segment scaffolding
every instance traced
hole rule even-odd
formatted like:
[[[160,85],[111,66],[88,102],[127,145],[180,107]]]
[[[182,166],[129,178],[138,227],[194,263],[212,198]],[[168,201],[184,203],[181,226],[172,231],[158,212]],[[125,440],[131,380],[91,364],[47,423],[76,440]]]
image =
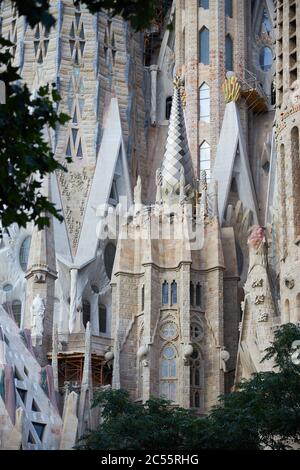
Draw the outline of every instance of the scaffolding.
[[[249,108],[255,113],[259,113],[268,111],[268,103],[269,101],[267,95],[266,95],[260,82],[258,81],[256,76],[251,72],[245,69],[245,75],[243,78],[239,78],[239,82],[241,89],[241,96],[243,96]]]
[[[70,354],[58,354],[58,373],[59,389],[63,388],[66,382],[73,388],[76,389],[81,387],[84,364],[84,354],[80,353],[74,353]],[[111,371],[107,365],[104,358],[93,353],[91,358],[92,380],[93,388],[111,384]]]
[[[166,23],[168,19],[168,12],[172,5],[173,0],[162,0],[160,6],[156,10],[155,16],[151,23],[150,27],[145,31],[144,40],[144,66],[151,66],[151,60],[155,54],[155,51],[159,50],[161,43],[161,36],[166,26]]]

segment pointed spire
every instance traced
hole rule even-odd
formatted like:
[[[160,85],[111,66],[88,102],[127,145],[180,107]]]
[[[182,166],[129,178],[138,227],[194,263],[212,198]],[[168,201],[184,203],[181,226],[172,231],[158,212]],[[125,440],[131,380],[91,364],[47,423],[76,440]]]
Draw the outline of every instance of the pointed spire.
[[[181,169],[182,165],[184,169],[185,184],[193,184],[193,167],[188,145],[182,101],[180,89],[182,85],[181,79],[179,77],[175,77],[174,84],[174,90],[169,127],[165,153],[162,165],[162,169],[163,185],[168,185],[172,188],[180,186]]]
[[[54,243],[54,236],[52,218],[51,218],[49,227],[45,226],[42,230],[38,230],[37,226],[34,227],[31,243],[28,265],[28,270],[26,276],[27,278],[32,276],[32,275],[40,277],[39,281],[37,277],[35,282],[44,282],[46,274],[47,274],[56,278],[57,274],[56,271],[56,267]],[[43,190],[43,194],[50,202],[51,200],[50,178],[48,178],[44,181]]]

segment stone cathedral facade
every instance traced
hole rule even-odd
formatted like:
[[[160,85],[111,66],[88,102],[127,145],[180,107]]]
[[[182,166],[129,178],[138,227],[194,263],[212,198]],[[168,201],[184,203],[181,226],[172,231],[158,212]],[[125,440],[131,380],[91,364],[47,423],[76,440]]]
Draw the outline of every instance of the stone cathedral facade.
[[[300,321],[300,171],[299,138],[300,116],[300,0],[186,0],[162,1],[156,18],[145,32],[137,33],[119,17],[111,17],[107,11],[91,16],[84,5],[74,6],[73,0],[53,0],[50,5],[57,24],[50,30],[39,24],[32,30],[23,17],[19,17],[10,0],[0,1],[1,34],[13,42],[14,64],[35,97],[40,86],[55,82],[62,99],[58,109],[72,117],[68,124],[50,132],[45,128],[45,136],[59,161],[72,157],[67,173],[57,173],[44,181],[43,190],[63,213],[63,224],[55,220],[41,232],[31,225],[24,229],[4,227],[0,248],[0,449],[71,449],[85,430],[99,423],[99,410],[91,409],[93,394],[101,387],[127,388],[135,402],[144,402],[151,396],[163,396],[185,408],[195,408],[200,415],[207,414],[221,393],[229,392],[237,381],[273,364],[259,364],[278,324]]]

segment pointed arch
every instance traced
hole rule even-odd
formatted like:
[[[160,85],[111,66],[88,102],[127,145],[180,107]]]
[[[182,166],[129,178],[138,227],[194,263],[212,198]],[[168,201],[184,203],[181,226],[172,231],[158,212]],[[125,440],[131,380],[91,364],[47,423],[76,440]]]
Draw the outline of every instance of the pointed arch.
[[[177,284],[175,280],[174,280],[171,285],[171,305],[176,305],[177,303]]]
[[[200,31],[199,34],[199,62],[205,65],[209,65],[210,61],[210,33],[208,28],[204,26]]]
[[[164,305],[168,305],[169,301],[169,285],[167,281],[165,280],[162,285],[162,304]]]
[[[173,343],[166,343],[160,353],[160,396],[161,396],[176,403],[177,400],[177,394],[178,364],[178,355],[176,347]]]

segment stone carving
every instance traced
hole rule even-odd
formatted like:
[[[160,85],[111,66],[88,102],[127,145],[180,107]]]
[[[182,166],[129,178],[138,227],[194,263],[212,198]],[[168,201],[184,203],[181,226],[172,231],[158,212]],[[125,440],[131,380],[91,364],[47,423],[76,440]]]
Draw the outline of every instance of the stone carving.
[[[248,239],[249,251],[249,267],[248,276],[255,266],[262,266],[267,267],[267,252],[266,241],[264,229],[256,224],[253,228],[251,233]]]
[[[223,347],[220,352],[220,369],[224,371],[225,372],[227,372],[227,369],[226,364],[230,358],[230,353],[225,349],[227,348]]]
[[[183,349],[184,363],[186,366],[188,363],[189,359],[192,354],[194,349],[192,345],[190,344],[185,344]]]
[[[255,301],[255,305],[259,305],[264,303],[265,299],[265,295],[258,295],[257,297],[256,295]]]
[[[41,297],[39,293],[34,299],[30,310],[31,314],[31,333],[32,337],[42,337],[44,328],[43,324],[44,320],[45,308],[44,302],[42,297]]]
[[[269,317],[268,313],[266,312],[260,312],[257,317],[257,321],[260,322],[267,322]]]
[[[260,280],[255,280],[252,284],[252,288],[263,287],[263,279],[258,279]]]
[[[161,204],[162,200],[162,177],[161,170],[159,167],[156,172],[156,189],[157,187],[156,194],[156,204]]]
[[[288,277],[287,276],[284,280],[286,287],[288,287],[290,290],[294,288],[295,284],[295,282],[292,278]]]
[[[86,203],[89,192],[91,181],[90,177],[86,168],[84,167],[79,171],[68,171],[67,175],[62,172],[58,172],[58,178],[62,199],[65,219],[69,234],[73,253],[75,253],[77,249],[79,241],[82,223],[82,219],[85,213]]]
[[[239,83],[237,77],[233,76],[227,76],[227,78],[223,86],[224,97],[225,99],[225,103],[233,102],[237,102],[239,100],[241,92],[241,88]]]

